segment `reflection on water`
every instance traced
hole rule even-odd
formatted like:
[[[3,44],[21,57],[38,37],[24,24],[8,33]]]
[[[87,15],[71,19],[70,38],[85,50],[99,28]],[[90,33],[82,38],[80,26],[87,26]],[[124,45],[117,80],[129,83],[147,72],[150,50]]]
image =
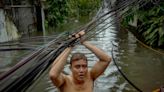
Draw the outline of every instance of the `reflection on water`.
[[[115,50],[119,53],[116,55],[118,60],[116,61],[118,62],[121,67],[122,65],[122,70],[134,84],[142,90],[148,92],[150,92],[155,89],[160,87],[160,86],[164,84],[164,71],[163,73],[164,67],[164,57],[161,55],[149,49],[144,47],[140,44],[138,44],[133,36],[129,33],[123,33],[126,35],[120,35],[120,39],[122,39],[119,43],[118,47],[119,49]],[[120,34],[122,33],[121,31]]]

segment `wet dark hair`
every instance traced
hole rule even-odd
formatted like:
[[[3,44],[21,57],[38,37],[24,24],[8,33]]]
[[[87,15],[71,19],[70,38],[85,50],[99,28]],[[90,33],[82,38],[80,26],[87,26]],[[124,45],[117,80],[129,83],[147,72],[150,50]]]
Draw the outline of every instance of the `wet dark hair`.
[[[77,53],[79,52],[75,53],[74,53],[70,59],[70,65],[72,65],[72,62],[75,61],[76,61],[81,59],[87,61],[87,57],[82,53]]]

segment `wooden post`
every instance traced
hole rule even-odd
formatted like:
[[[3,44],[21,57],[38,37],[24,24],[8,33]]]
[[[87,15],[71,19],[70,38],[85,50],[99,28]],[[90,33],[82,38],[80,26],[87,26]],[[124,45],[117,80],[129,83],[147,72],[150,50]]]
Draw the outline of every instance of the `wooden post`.
[[[44,32],[45,31],[44,22],[44,10],[42,5],[42,1],[38,0],[37,4],[35,5],[36,9],[36,12],[37,16],[36,14],[37,18],[37,27],[38,31],[43,31]]]
[[[42,19],[41,10],[41,6],[39,5],[34,6],[36,7],[36,11],[37,21],[37,30],[39,31],[43,31],[42,24]]]

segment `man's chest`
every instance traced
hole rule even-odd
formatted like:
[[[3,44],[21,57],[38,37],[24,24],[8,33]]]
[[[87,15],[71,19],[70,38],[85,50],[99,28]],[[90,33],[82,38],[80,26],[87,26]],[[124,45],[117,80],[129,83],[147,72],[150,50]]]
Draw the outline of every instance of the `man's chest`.
[[[69,83],[70,82],[66,83],[67,84],[63,86],[61,90],[63,90],[60,92],[93,92],[93,81],[87,81],[83,84],[76,84],[71,82]]]

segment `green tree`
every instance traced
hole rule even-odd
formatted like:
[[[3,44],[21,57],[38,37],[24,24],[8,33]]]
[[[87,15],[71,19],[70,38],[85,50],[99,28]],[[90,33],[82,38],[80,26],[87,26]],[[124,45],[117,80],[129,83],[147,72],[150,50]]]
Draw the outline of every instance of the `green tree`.
[[[63,22],[70,18],[77,18],[77,17],[90,15],[90,14],[95,12],[100,7],[101,1],[102,0],[48,0],[47,3],[48,3],[48,7],[46,15],[46,25],[49,26],[54,26],[63,23],[65,23]]]
[[[55,26],[61,23],[63,23],[66,18],[67,18],[68,14],[68,8],[66,0],[48,0],[47,3],[48,3],[48,7],[46,17],[46,21],[49,27],[50,26]]]
[[[160,1],[162,2],[160,2],[156,4],[155,4],[151,2],[147,3],[144,7],[140,8],[139,8],[135,6],[129,8],[125,15],[128,15],[128,16],[123,16],[122,23],[121,21],[122,26],[127,28],[129,26],[129,22],[133,20],[136,15],[138,19],[137,24],[136,33],[140,35],[144,42],[149,45],[155,47],[163,47],[164,45],[164,2]],[[133,12],[129,14],[129,16],[128,14],[129,12]]]

